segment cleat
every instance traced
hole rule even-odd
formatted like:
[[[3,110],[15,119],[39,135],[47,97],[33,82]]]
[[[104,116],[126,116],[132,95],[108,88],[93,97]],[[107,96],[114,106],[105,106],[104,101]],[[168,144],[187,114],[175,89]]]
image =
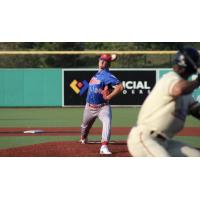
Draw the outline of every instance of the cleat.
[[[83,139],[81,138],[79,142],[82,144],[87,144],[88,143],[88,139],[87,138]]]
[[[109,150],[107,145],[102,145],[100,149],[100,154],[105,155],[111,155],[112,154]]]

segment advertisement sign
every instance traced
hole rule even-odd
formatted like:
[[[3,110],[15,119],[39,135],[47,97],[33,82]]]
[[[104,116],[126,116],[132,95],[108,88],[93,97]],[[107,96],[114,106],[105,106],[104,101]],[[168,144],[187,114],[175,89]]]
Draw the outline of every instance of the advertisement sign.
[[[124,89],[122,93],[116,97],[111,100],[110,105],[141,105],[149,93],[156,82],[156,70],[152,69],[145,69],[147,70],[139,69],[135,70],[129,69],[111,69],[111,72],[120,80],[123,85]],[[90,79],[94,76],[98,69],[83,69],[69,70],[65,69],[67,70],[63,70],[63,106],[79,105],[83,105],[86,103],[86,99],[88,86]]]

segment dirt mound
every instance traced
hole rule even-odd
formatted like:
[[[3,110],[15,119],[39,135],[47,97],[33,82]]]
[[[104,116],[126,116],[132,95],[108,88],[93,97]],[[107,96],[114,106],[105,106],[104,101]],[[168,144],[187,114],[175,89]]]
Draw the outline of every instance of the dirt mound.
[[[99,153],[100,144],[98,142],[94,142],[87,144],[83,145],[77,142],[47,142],[49,143],[45,143],[32,145],[20,147],[1,150],[0,151],[0,156],[3,157],[97,157],[102,156]],[[130,155],[128,152],[126,143],[124,142],[112,142],[109,146],[109,147],[113,154],[112,153],[111,157],[129,157]]]

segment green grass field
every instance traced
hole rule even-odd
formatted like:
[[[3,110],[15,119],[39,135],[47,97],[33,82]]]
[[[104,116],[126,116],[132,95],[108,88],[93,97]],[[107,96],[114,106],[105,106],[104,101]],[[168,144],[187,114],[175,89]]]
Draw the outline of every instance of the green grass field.
[[[26,108],[4,108],[0,110],[0,127],[80,127],[81,122],[82,120],[83,108]],[[132,127],[136,122],[139,108],[113,108],[113,116],[112,127]],[[200,121],[189,116],[186,123],[186,127],[200,127]],[[96,127],[100,127],[101,125],[98,119],[93,126]]]
[[[83,108],[2,108],[0,111],[0,127],[22,127],[26,128],[49,127],[80,127],[80,125],[82,120]],[[22,146],[47,142],[60,141],[76,141],[80,138],[77,136],[47,136],[37,135],[37,137],[33,136],[26,137],[20,136],[4,136],[0,137],[0,149]],[[135,125],[137,118],[139,108],[113,108],[113,120],[112,127],[131,127]],[[180,137],[180,136],[175,139],[180,140],[197,147],[200,147],[200,137]],[[200,122],[192,117],[188,117],[186,124],[186,127],[200,127]],[[112,136],[111,140],[126,140],[127,136]],[[94,127],[101,127],[101,124],[99,120],[97,120],[94,125]],[[100,136],[91,136],[90,138],[93,140],[100,140]]]

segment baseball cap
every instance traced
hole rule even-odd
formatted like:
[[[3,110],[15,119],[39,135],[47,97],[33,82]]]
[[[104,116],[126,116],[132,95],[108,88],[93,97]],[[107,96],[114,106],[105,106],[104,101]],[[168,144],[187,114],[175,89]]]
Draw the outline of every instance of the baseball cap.
[[[113,55],[107,54],[102,54],[100,57],[100,59],[105,60],[103,61],[111,62],[116,60],[117,57],[114,53]]]

